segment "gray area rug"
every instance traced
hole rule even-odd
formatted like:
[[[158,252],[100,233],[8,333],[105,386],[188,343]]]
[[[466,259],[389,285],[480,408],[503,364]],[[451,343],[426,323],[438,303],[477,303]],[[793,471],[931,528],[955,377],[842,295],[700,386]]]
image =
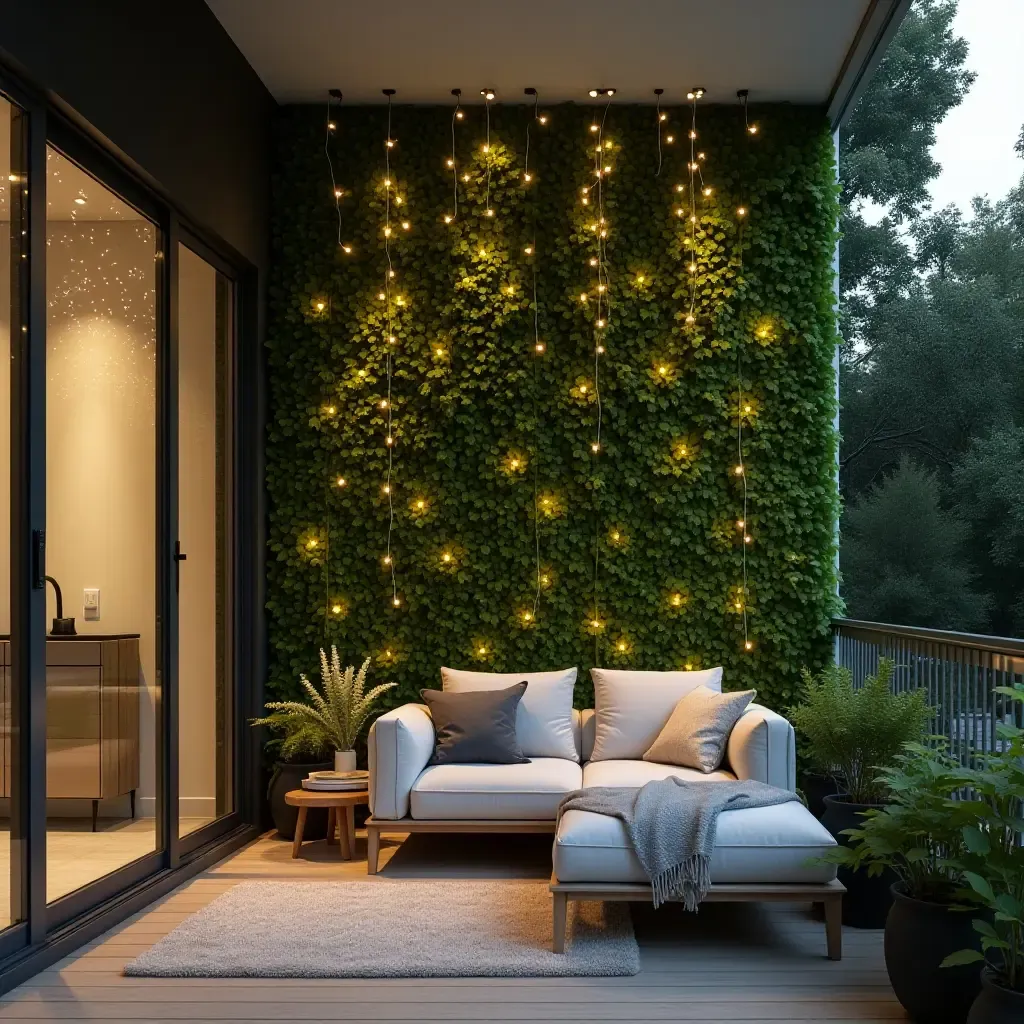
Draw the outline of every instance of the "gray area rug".
[[[240,883],[188,919],[125,967],[126,976],[161,977],[375,978],[440,977],[621,976],[639,973],[639,953],[626,903],[570,903],[570,923],[565,954],[552,953],[552,904],[546,883],[531,882],[433,880],[424,881],[310,882],[258,881]]]

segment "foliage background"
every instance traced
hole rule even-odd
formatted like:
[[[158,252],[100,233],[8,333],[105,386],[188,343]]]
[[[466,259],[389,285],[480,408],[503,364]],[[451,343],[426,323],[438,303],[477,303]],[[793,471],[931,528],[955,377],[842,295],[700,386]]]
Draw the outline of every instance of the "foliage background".
[[[955,33],[956,0],[915,0],[858,104],[840,131],[842,250],[841,483],[845,506],[840,562],[845,602],[852,618],[1020,637],[1024,630],[1024,420],[1024,179],[1003,197],[974,197],[967,212],[956,206],[934,210],[928,187],[941,170],[932,153],[938,124],[966,97],[975,79],[967,41]],[[1011,156],[990,149],[974,154],[981,161]],[[1024,158],[1024,130],[1014,149]]]
[[[459,171],[459,218],[449,227],[442,219],[452,209],[451,108],[393,108],[392,178],[404,204],[394,213],[396,289],[408,302],[399,312],[393,388],[396,573],[403,606],[392,610],[389,572],[382,564],[387,530],[385,419],[378,405],[385,391],[383,207],[385,108],[336,108],[328,147],[341,188],[340,240],[326,155],[324,107],[284,107],[277,124],[273,202],[274,264],[269,310],[270,695],[294,694],[298,673],[315,667],[317,646],[336,642],[346,662],[374,658],[376,679],[394,679],[393,704],[436,684],[441,663],[502,671],[580,666],[577,705],[593,699],[587,671],[594,663],[654,669],[723,664],[728,687],[755,686],[768,704],[790,704],[802,665],[817,668],[828,655],[828,623],[835,610],[836,447],[833,357],[837,340],[832,272],[838,208],[832,139],[820,111],[789,107],[757,109],[758,135],[747,135],[739,108],[701,108],[697,116],[704,175],[715,194],[699,203],[696,325],[684,324],[689,301],[686,204],[689,110],[670,109],[660,176],[654,108],[612,105],[605,123],[613,172],[606,186],[611,312],[600,373],[603,410],[602,454],[589,452],[595,431],[593,304],[579,301],[595,284],[594,208],[581,205],[581,188],[593,182],[593,107],[542,107],[550,122],[540,127],[528,107],[491,105],[491,219],[484,211],[484,108],[471,105],[456,130]],[[737,458],[738,359],[752,410],[744,424],[750,531],[748,613],[754,651],[743,651],[742,620],[733,603],[742,581],[741,487],[733,471]],[[535,593],[534,476],[556,513],[539,521],[540,557],[547,577],[535,623],[523,623]],[[535,237],[541,357],[534,355],[530,246]],[[532,183],[521,181],[528,123]],[[512,451],[524,459],[525,471],[509,471]]]

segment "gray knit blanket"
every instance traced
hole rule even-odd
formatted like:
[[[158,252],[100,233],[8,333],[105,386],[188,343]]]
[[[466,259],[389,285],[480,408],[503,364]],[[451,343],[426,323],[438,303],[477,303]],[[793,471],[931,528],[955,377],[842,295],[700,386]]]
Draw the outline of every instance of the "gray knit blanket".
[[[695,782],[670,777],[647,783],[640,790],[623,787],[596,787],[574,791],[563,799],[558,810],[558,820],[567,810],[582,810],[616,817],[623,821],[637,856],[651,884],[654,907],[671,900],[682,902],[687,910],[695,911],[711,886],[710,865],[716,839],[718,815],[723,811],[775,805],[798,799],[794,793],[755,781]]]

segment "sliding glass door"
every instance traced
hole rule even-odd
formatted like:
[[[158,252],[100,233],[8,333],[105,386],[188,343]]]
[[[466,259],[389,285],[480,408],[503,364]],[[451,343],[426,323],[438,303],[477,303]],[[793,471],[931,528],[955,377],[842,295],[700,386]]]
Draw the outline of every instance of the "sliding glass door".
[[[178,834],[185,837],[234,810],[232,761],[233,677],[232,623],[233,619],[233,435],[232,426],[234,289],[230,279],[186,245],[178,243],[178,290],[177,344],[178,523],[179,553],[176,583],[178,596]]]
[[[157,298],[161,239],[157,225],[54,148],[47,147],[46,370],[46,584],[47,588],[46,705],[47,902],[55,901],[161,848],[157,826],[163,801],[157,767],[161,675],[157,660]]]
[[[239,286],[235,270],[132,177],[64,125],[49,125],[43,105],[26,112],[0,94],[0,917],[0,957],[47,941],[56,929],[187,862],[239,826],[239,616],[236,439],[236,335]]]

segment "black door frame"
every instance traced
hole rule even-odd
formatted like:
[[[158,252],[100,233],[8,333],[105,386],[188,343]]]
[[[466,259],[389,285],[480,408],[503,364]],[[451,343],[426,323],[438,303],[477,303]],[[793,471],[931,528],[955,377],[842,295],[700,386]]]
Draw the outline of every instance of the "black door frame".
[[[122,162],[113,150],[72,122],[53,102],[0,67],[0,93],[12,102],[12,258],[11,617],[12,766],[17,772],[11,795],[11,904],[16,923],[0,932],[0,993],[255,836],[259,797],[242,781],[258,776],[259,750],[245,723],[261,702],[263,653],[241,639],[262,637],[262,544],[261,421],[251,417],[261,406],[262,360],[257,339],[257,270],[230,246],[197,225]],[[156,344],[157,366],[157,669],[157,851],[46,905],[45,591],[37,584],[45,554],[46,151],[49,144],[155,223],[158,233]],[[174,559],[177,528],[177,242],[182,241],[234,282],[232,339],[235,401],[230,423],[234,438],[232,550],[233,577],[232,812],[180,840],[178,834],[177,610]]]

